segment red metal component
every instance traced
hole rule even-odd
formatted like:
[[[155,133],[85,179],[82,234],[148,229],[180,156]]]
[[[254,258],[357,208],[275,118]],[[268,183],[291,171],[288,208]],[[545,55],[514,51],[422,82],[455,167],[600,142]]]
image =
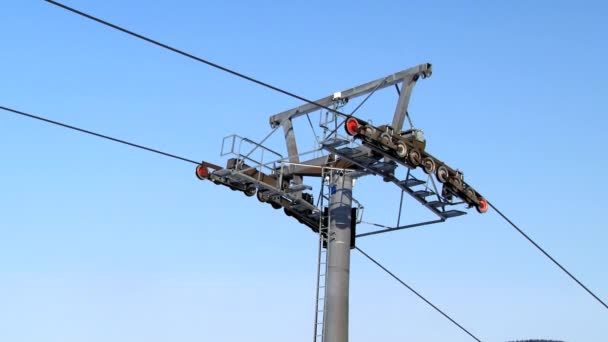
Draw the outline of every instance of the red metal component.
[[[479,213],[483,213],[487,212],[488,208],[488,203],[486,199],[482,198],[479,199],[479,204],[476,208]]]
[[[198,179],[203,180],[208,179],[209,175],[209,171],[207,167],[206,166],[201,164],[196,167],[196,169],[195,173]]]
[[[351,117],[346,120],[345,127],[346,132],[350,135],[354,135],[358,133],[358,130],[360,125],[357,119]]]

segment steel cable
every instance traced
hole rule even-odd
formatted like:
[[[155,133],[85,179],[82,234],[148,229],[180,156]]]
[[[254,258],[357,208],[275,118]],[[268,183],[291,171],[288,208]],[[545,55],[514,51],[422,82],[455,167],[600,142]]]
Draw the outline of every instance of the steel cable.
[[[56,1],[50,0],[43,0],[49,3],[81,16],[106,26],[117,30],[129,35],[145,41],[183,56],[202,63],[225,72],[283,94],[342,116],[347,118],[352,116],[326,106],[317,103],[313,101],[286,90],[262,81],[234,70],[176,48],[143,35],[114,24],[66,5]]]
[[[573,275],[563,266],[531,238],[527,234],[508,218],[490,202],[488,200],[488,205],[492,208],[506,221],[534,246],[565,273],[581,287],[607,309],[608,309],[608,305],[603,301],[593,292]]]
[[[74,126],[35,115],[14,109],[3,106],[0,106],[0,109],[9,112],[22,116],[48,123],[58,126],[76,131],[101,138],[147,151],[165,156],[197,165],[201,164],[215,166],[205,162],[199,162],[186,158],[141,145],[95,132]]]
[[[363,251],[359,247],[355,247],[355,249],[372,262],[400,283],[425,302],[442,315],[467,334],[478,342],[482,341],[478,338],[448,315],[427,299],[410,286],[381,264],[376,260]]]

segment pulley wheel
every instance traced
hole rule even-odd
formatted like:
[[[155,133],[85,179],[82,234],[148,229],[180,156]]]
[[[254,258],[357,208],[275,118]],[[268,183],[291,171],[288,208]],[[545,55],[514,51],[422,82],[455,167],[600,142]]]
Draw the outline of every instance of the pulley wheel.
[[[401,158],[405,158],[407,155],[408,150],[406,144],[402,142],[398,142],[397,145],[396,151],[396,155]]]
[[[443,165],[442,165],[437,168],[436,173],[437,180],[441,183],[445,183],[448,180],[449,176],[449,172],[447,168]]]
[[[410,151],[408,155],[408,160],[411,165],[415,167],[419,166],[421,162],[421,155],[419,151],[416,149],[414,149]]]
[[[391,137],[389,134],[385,132],[380,135],[380,140],[379,138],[380,144],[380,146],[383,150],[388,151],[390,148],[389,144],[391,143]]]
[[[486,199],[482,198],[479,199],[479,204],[476,208],[479,213],[483,213],[487,212],[488,208],[488,203]]]
[[[266,190],[259,190],[256,195],[257,199],[261,202],[264,203],[268,201],[267,195],[266,197],[265,194]]]
[[[476,199],[475,191],[472,188],[468,187],[465,190],[465,194],[468,198],[468,199],[472,201]]]
[[[357,119],[352,117],[351,117],[346,120],[345,125],[345,130],[348,134],[352,136],[357,134],[359,130],[360,125]]]
[[[255,195],[257,190],[255,186],[251,185],[249,185],[245,188],[244,193],[247,197],[251,197]]]
[[[366,126],[363,130],[363,140],[369,143],[370,143],[373,141],[372,137],[375,131],[375,129],[369,126]]]
[[[460,187],[461,189],[463,184],[461,179],[457,177],[453,177],[452,180],[453,185],[459,190]]]
[[[434,172],[436,168],[436,166],[435,162],[432,158],[426,157],[422,162],[423,168],[425,173],[428,174],[430,174]]]
[[[203,180],[208,178],[209,176],[209,171],[207,167],[202,165],[198,165],[196,168],[195,173],[198,179]]]

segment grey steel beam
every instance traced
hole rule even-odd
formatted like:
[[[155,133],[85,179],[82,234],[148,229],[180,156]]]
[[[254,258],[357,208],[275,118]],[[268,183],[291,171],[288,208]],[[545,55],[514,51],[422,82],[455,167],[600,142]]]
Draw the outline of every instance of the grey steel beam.
[[[387,76],[346,90],[340,92],[340,99],[350,99],[370,93],[376,89],[380,89],[394,85],[405,80],[409,80],[420,76],[427,77],[431,75],[432,67],[430,63],[426,63]],[[286,120],[291,119],[319,110],[321,105],[327,107],[333,103],[335,99],[334,94],[317,100],[313,105],[309,103],[271,116],[269,120],[271,127],[276,127]]]
[[[322,176],[322,167],[330,167],[340,169],[359,169],[361,168],[355,165],[347,159],[337,159],[334,153],[297,163],[293,162],[283,168],[283,175],[286,176],[296,175],[301,176]],[[371,155],[371,149],[365,146],[360,146],[356,148],[359,155]]]
[[[436,220],[428,221],[412,224],[396,227],[383,229],[365,233],[357,234],[356,237],[357,238],[373,235],[406,229],[423,226],[428,225],[445,222],[445,219],[440,219]]]
[[[303,176],[321,176],[322,172],[322,167],[330,165],[330,155],[320,157],[299,163],[290,162],[293,163],[283,167],[283,175],[286,176],[296,175]]]
[[[407,112],[412,90],[417,80],[416,76],[414,78],[404,81],[399,97],[396,109],[394,114],[392,126],[395,132],[399,133],[402,129],[405,118],[408,114]]]
[[[306,176],[318,177],[322,177],[323,175],[322,167],[305,165],[305,161],[303,164],[291,165],[283,168],[283,175],[288,176],[292,175],[305,177]],[[334,161],[330,161],[325,165],[325,169],[329,168],[333,168],[343,170],[359,170],[360,168],[349,161],[344,159]]]
[[[296,163],[300,162],[294,130],[291,119],[285,120],[281,123],[284,131],[284,135],[286,142],[288,154],[288,158],[289,162]],[[298,176],[294,176],[293,181],[294,184],[302,184],[302,177]],[[301,192],[297,192],[293,194],[298,198],[301,196]]]
[[[350,253],[351,229],[352,183],[352,176],[336,171],[332,173],[329,207],[330,218],[329,223],[326,287],[326,310],[324,314],[324,321],[323,342],[348,342],[349,296]]]
[[[299,155],[295,138],[295,134],[291,120],[286,120],[281,123],[283,129],[287,147],[289,161],[293,163],[300,163]]]

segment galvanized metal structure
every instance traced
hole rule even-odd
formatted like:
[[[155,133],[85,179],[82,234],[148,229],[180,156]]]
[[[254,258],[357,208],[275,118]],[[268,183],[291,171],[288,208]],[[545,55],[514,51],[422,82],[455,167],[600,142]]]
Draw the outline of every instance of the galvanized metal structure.
[[[402,130],[406,118],[411,126],[408,109],[412,91],[417,81],[429,77],[432,72],[431,64],[422,64],[361,85],[338,92],[318,100],[271,116],[269,122],[273,132],[281,128],[284,134],[287,156],[263,145],[266,139],[259,143],[236,135],[225,137],[220,155],[228,158],[225,168],[206,163],[197,166],[196,176],[244,193],[247,196],[253,196],[290,216],[319,234],[319,245],[315,310],[314,341],[333,342],[348,342],[348,320],[350,251],[355,245],[355,238],[441,222],[467,213],[451,207],[462,204],[476,207],[481,212],[485,211],[483,198],[465,183],[461,172],[451,168],[425,151],[425,143],[418,130]],[[438,218],[433,220],[407,224],[356,234],[357,223],[361,221],[363,206],[352,196],[354,179],[367,175],[379,176],[413,198]],[[317,111],[323,112],[322,107],[339,109],[356,97],[367,96],[354,112],[376,91],[393,86],[397,88],[398,98],[391,125],[374,126],[363,120],[335,111],[326,111],[325,132],[315,151],[299,152],[293,120]],[[311,177],[322,179],[318,199],[315,203],[311,185],[304,184]],[[428,174],[427,178],[413,175],[418,166]],[[443,184],[443,190],[439,192],[432,174]],[[321,153],[320,157],[302,160],[312,152]],[[399,177],[396,170],[400,167],[407,169],[404,177]],[[463,199],[459,203],[454,198]],[[344,127],[346,134],[341,134]]]

